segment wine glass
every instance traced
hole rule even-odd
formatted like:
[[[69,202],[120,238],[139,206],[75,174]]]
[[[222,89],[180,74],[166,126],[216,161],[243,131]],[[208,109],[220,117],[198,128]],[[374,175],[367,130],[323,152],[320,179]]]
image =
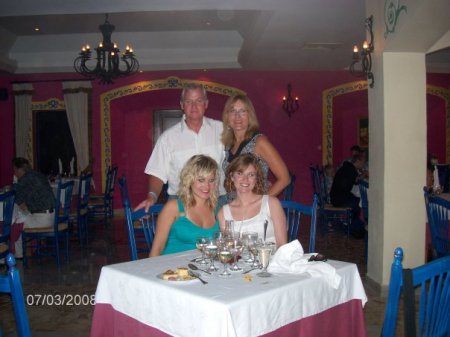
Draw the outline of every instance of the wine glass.
[[[233,255],[231,251],[227,245],[226,244],[224,245],[219,246],[218,255],[220,262],[222,262],[223,266],[224,267],[223,272],[218,275],[220,277],[228,277],[232,275],[228,272],[227,267],[226,265],[233,259]]]
[[[252,268],[256,268],[260,267],[260,264],[257,259],[258,253],[258,248],[262,243],[261,239],[255,239],[257,240],[252,240],[248,242],[248,249],[251,254],[253,258],[252,260],[252,264],[249,266]]]
[[[245,260],[244,258],[244,262],[248,264],[252,264],[254,261],[254,259],[250,251],[249,246],[252,242],[255,242],[258,238],[258,233],[256,232],[243,232],[241,236],[242,241],[244,246],[244,250],[248,253],[248,256]]]
[[[233,255],[233,264],[230,268],[231,271],[240,271],[243,269],[237,265],[237,260],[240,255],[241,254],[243,249],[243,245],[242,240],[238,238],[233,238],[235,239],[231,240],[230,250]]]
[[[232,238],[234,234],[234,221],[232,220],[225,220],[225,227],[223,231],[224,232],[224,236],[228,238]]]
[[[214,260],[217,255],[218,249],[218,247],[215,241],[210,241],[204,248],[205,253],[206,255],[210,260],[210,265],[207,270],[210,272],[214,272],[218,270],[218,269],[214,264]]]
[[[267,271],[272,250],[273,249],[271,245],[261,244],[257,246],[257,249],[259,260],[262,266],[262,271],[256,274],[257,276],[262,277],[269,277],[273,275]]]
[[[209,242],[210,244],[210,239],[207,237],[205,237],[201,236],[196,239],[196,247],[202,254],[201,260],[197,261],[199,262],[196,262],[203,265],[208,263],[206,259],[205,258],[205,253],[204,249]]]

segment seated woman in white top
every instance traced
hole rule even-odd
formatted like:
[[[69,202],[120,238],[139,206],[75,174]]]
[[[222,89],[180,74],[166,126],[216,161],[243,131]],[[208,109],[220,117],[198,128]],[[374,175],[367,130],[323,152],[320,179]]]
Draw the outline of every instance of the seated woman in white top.
[[[236,197],[232,202],[224,206],[219,210],[218,217],[221,229],[224,229],[225,220],[235,220],[234,230],[241,232],[257,232],[259,238],[263,238],[264,232],[264,222],[268,220],[268,226],[266,236],[266,241],[276,242],[277,248],[287,242],[287,231],[286,218],[280,202],[277,198],[266,194],[264,176],[261,168],[258,163],[257,158],[252,154],[244,154],[235,158],[227,167],[225,181],[225,189],[229,192],[236,191]]]

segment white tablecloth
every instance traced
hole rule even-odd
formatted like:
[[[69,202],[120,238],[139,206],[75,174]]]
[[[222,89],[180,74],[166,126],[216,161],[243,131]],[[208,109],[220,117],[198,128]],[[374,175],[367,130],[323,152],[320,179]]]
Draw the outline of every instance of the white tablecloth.
[[[157,257],[103,267],[101,273],[96,293],[96,302],[110,304],[116,310],[136,320],[173,336],[220,337],[243,337],[258,336],[275,330],[290,323],[321,312],[354,299],[360,299],[363,305],[368,301],[356,265],[338,261],[327,261],[334,267],[342,278],[339,288],[334,290],[322,277],[313,278],[307,274],[294,275],[288,274],[277,274],[270,278],[260,278],[255,275],[258,271],[252,272],[253,278],[252,282],[245,282],[243,274],[237,273],[227,279],[201,274],[209,284],[203,285],[198,280],[187,282],[170,282],[159,279],[157,275],[170,268],[186,266],[189,260],[199,254],[195,251]]]

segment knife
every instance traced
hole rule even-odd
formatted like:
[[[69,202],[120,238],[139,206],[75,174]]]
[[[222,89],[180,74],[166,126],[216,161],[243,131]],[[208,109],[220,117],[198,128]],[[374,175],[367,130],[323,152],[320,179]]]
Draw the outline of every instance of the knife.
[[[191,275],[191,276],[196,278],[200,280],[204,285],[208,284],[208,282],[204,280],[200,277],[198,273],[192,272],[194,271],[189,270],[189,275]]]

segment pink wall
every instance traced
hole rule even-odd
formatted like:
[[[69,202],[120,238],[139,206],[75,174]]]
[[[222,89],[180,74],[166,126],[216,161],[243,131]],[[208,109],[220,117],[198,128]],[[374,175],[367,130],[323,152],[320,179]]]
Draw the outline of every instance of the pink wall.
[[[225,70],[212,70],[207,72],[199,71],[179,71],[149,72],[118,80],[115,84],[107,86],[93,83],[93,150],[94,176],[97,186],[101,186],[100,175],[101,154],[100,143],[100,95],[106,91],[143,80],[154,80],[174,76],[184,79],[193,79],[211,81],[235,87],[247,92],[255,106],[262,129],[279,151],[290,169],[297,177],[294,198],[302,202],[311,202],[311,185],[308,167],[310,163],[322,163],[322,93],[325,89],[357,80],[347,72],[284,72]],[[112,162],[119,164],[119,175],[126,174],[132,201],[134,205],[145,196],[147,189],[147,176],[142,172],[152,149],[152,114],[155,109],[179,109],[179,90],[160,90],[129,96],[111,102]],[[350,146],[357,142],[357,120],[367,115],[367,92],[357,92],[347,95],[336,97],[334,101],[335,118],[334,123],[334,164],[347,157]],[[13,130],[14,126],[13,99],[11,93],[11,81],[26,80],[60,80],[77,78],[74,74],[49,74],[29,76],[0,76],[0,88],[8,88],[11,97],[6,101],[0,101],[1,122],[0,127],[1,136],[0,151],[0,185],[9,184],[12,176],[10,161],[14,154]],[[444,119],[443,102],[435,97],[428,97],[427,101],[431,111],[428,120],[429,135],[428,140],[430,149],[439,156],[440,161],[445,160],[445,132],[442,128]],[[41,82],[33,84],[35,90],[33,101],[45,100],[52,97],[63,99],[60,82]],[[281,107],[281,97],[286,94],[288,82],[292,84],[292,94],[300,97],[300,109],[289,118]],[[226,97],[216,94],[209,94],[210,104],[206,115],[220,120]],[[450,75],[434,75],[428,75],[428,83],[448,88],[450,84]],[[120,205],[119,193],[116,193],[116,206]]]

